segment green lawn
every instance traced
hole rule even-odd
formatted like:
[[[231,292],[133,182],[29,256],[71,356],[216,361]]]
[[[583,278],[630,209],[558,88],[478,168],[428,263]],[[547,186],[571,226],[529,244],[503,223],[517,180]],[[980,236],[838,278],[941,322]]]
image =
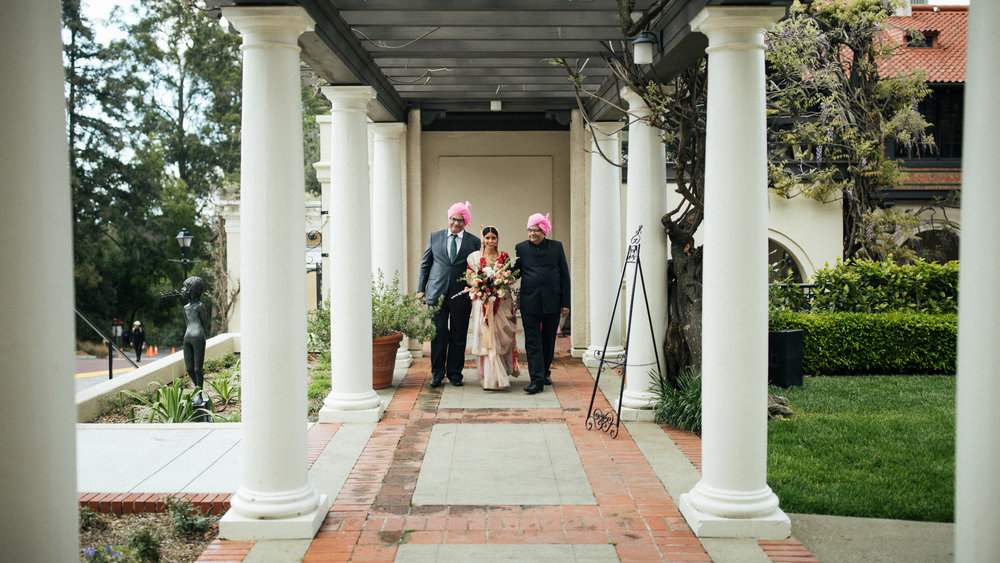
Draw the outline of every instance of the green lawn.
[[[852,376],[806,378],[803,387],[787,389],[771,387],[768,392],[787,397],[795,414],[787,419],[769,421],[768,430],[768,483],[779,497],[781,508],[787,512],[949,522],[954,521],[955,376]]]

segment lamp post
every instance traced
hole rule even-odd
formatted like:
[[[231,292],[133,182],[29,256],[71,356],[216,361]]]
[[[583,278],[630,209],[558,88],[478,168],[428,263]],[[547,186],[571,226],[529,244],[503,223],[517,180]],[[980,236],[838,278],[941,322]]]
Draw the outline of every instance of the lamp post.
[[[183,278],[187,279],[188,264],[192,262],[188,258],[188,252],[194,237],[183,227],[176,239],[182,251],[182,260],[179,261],[182,263],[184,275]]]

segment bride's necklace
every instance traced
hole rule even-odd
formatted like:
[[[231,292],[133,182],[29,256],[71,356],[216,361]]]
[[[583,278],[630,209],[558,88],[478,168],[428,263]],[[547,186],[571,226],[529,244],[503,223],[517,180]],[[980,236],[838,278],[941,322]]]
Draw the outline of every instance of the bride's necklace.
[[[484,252],[483,255],[487,262],[491,263],[495,263],[496,261],[499,257],[499,252],[497,252],[491,255],[491,254]]]

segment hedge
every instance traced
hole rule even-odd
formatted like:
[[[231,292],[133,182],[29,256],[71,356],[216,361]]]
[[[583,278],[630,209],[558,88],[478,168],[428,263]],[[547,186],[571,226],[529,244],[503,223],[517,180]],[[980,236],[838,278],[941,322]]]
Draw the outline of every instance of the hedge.
[[[957,314],[871,313],[799,313],[784,311],[771,311],[768,328],[772,331],[800,329],[804,331],[803,369],[805,374],[816,375],[887,374],[954,374],[956,369]]]
[[[957,261],[939,264],[918,260],[911,264],[897,265],[890,261],[855,260],[846,263],[838,261],[834,266],[828,266],[817,271],[812,277],[813,289],[805,295],[797,286],[789,283],[773,285],[770,292],[771,308],[783,310],[825,312],[887,313],[893,311],[908,311],[934,314],[957,313],[959,265]]]

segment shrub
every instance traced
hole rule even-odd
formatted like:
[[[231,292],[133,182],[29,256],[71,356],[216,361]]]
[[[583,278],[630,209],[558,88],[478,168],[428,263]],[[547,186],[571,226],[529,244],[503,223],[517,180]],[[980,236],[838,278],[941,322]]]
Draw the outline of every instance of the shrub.
[[[307,319],[308,349],[309,352],[320,353],[330,348],[330,304],[329,299],[326,299],[314,310],[309,311]]]
[[[239,362],[238,360],[231,370],[227,368],[216,376],[206,382],[215,392],[220,403],[225,407],[232,401],[240,399],[241,393]]]
[[[701,374],[685,368],[678,376],[676,382],[676,387],[670,385],[665,378],[659,378],[654,371],[651,375],[652,380],[651,391],[658,396],[654,412],[656,422],[668,424],[678,429],[690,431],[700,434],[702,417],[701,398]]]
[[[205,516],[191,503],[182,497],[176,497],[167,495],[160,498],[171,517],[174,531],[179,534],[190,537],[207,532],[211,526],[211,521]]]
[[[87,507],[79,507],[79,517],[80,531],[95,530],[104,530],[108,528],[108,522],[103,516]]]
[[[172,383],[158,387],[154,391],[151,398],[130,390],[125,393],[143,405],[138,418],[145,422],[177,423],[190,422],[196,421],[201,414],[207,413],[211,416],[211,403],[207,409],[195,409],[193,402],[194,396],[201,391],[197,388],[190,390],[185,388],[185,379],[175,379]]]
[[[391,283],[384,282],[383,274],[379,268],[373,280],[372,291],[372,337],[388,336],[394,332],[401,332],[405,337],[415,340],[433,339],[436,330],[432,320],[434,314],[440,306],[440,299],[436,306],[429,307],[414,294],[400,292],[398,272],[395,274]]]
[[[824,312],[884,313],[894,311],[905,311],[935,314],[957,313],[959,262],[954,261],[943,264],[932,263],[919,259],[910,264],[898,265],[890,261],[855,260],[845,263],[838,261],[834,266],[819,269],[812,278],[814,286],[806,299],[790,285],[773,285],[770,294],[771,308],[781,310]]]
[[[934,315],[896,312],[879,314],[847,313],[813,314],[772,311],[769,322],[769,330],[804,330],[803,368],[805,373],[816,375],[851,374],[954,374],[956,364],[957,318],[955,314]]]
[[[233,367],[237,365],[239,361],[239,356],[232,352],[229,352],[219,358],[213,359],[205,359],[203,368],[205,373],[216,373]]]
[[[134,534],[128,541],[128,548],[141,562],[148,563],[158,563],[160,560],[160,548],[162,541],[158,533],[151,526],[146,526]]]

